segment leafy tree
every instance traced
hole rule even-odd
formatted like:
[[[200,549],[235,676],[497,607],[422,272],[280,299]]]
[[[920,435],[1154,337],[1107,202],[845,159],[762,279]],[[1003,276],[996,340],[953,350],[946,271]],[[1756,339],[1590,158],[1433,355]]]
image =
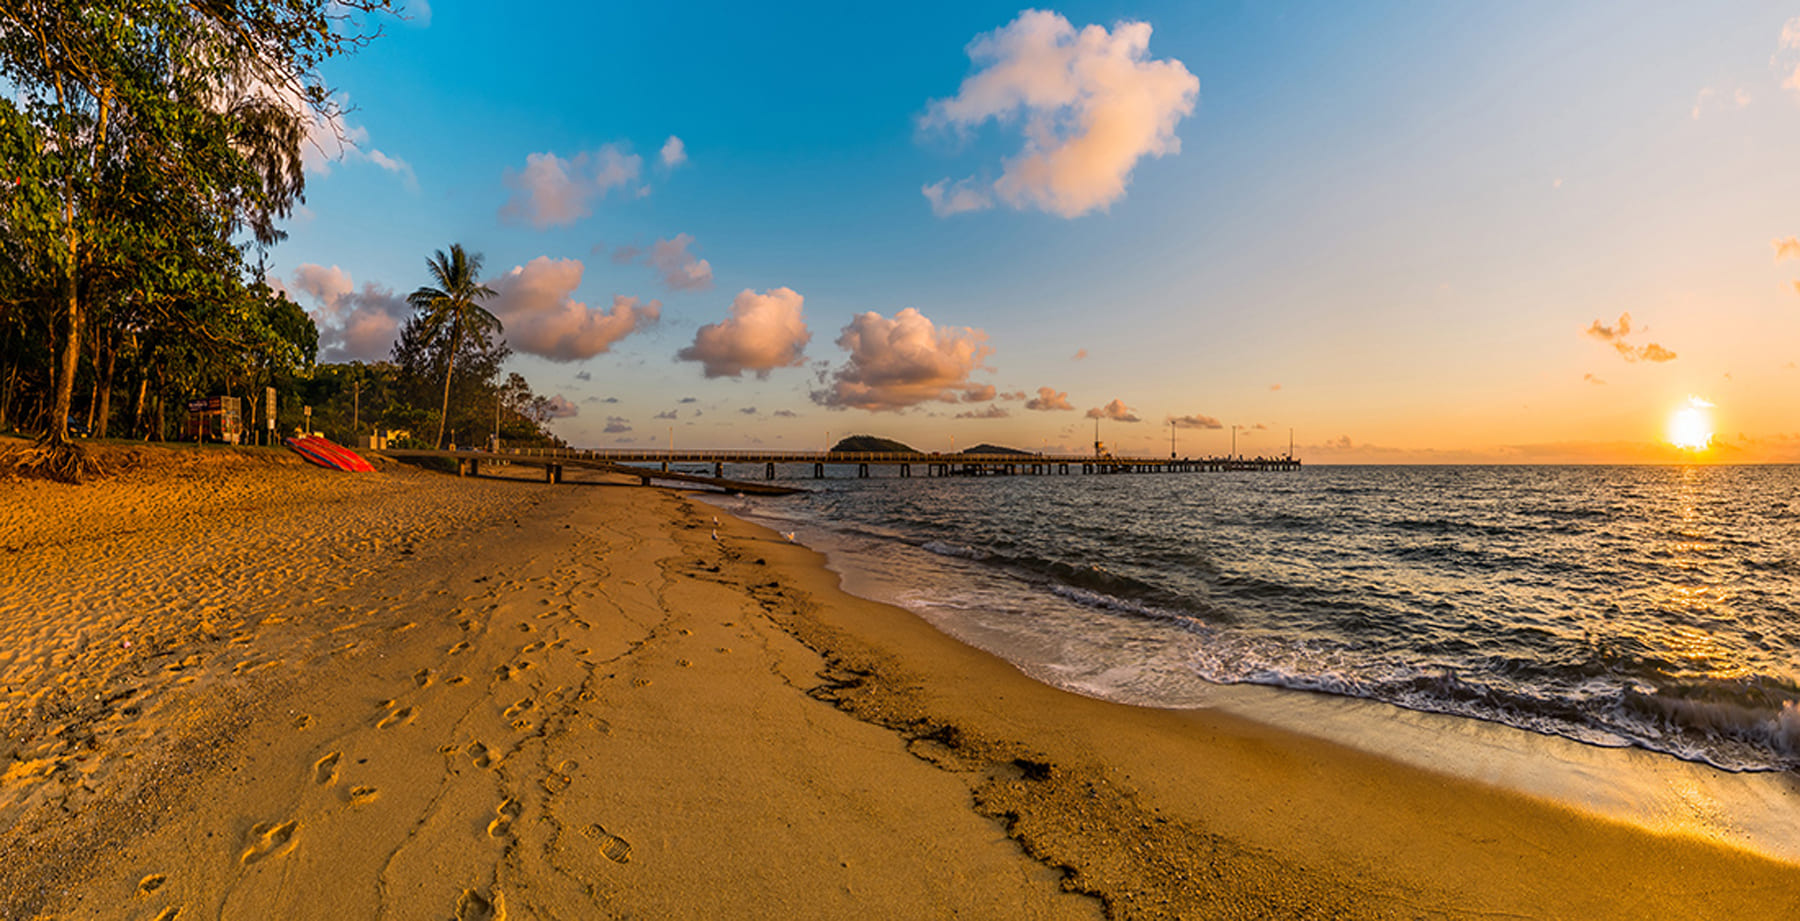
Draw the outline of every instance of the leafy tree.
[[[408,296],[408,303],[418,311],[420,336],[429,344],[444,340],[442,397],[436,446],[442,449],[450,402],[451,376],[466,333],[484,339],[503,330],[500,320],[477,303],[498,293],[477,281],[482,261],[480,255],[469,255],[460,244],[452,244],[448,255],[441,249],[426,262],[436,286],[421,287]]]
[[[375,36],[358,31],[356,14],[392,10],[390,0],[12,0],[0,6],[0,75],[14,96],[0,107],[0,182],[11,179],[3,204],[7,255],[26,251],[0,302],[32,304],[56,353],[43,370],[49,394],[43,440],[56,473],[79,476],[81,453],[67,442],[76,382],[94,323],[133,339],[129,313],[163,304],[237,311],[235,316],[180,317],[189,333],[248,323],[252,334],[267,300],[240,297],[243,263],[232,236],[242,230],[264,247],[282,236],[274,223],[303,198],[300,146],[312,118],[328,123],[337,111],[315,70],[324,59],[360,46]],[[92,370],[104,381],[119,349],[116,340],[91,351]],[[151,300],[136,276],[153,263],[169,269]]]

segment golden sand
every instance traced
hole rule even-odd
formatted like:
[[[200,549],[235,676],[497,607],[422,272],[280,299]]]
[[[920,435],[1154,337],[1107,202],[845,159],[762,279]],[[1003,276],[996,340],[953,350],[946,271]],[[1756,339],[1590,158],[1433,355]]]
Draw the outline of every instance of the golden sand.
[[[1800,868],[1688,838],[1663,836],[1210,711],[1140,710],[1079,697],[1032,682],[1003,662],[946,638],[907,612],[845,596],[813,552],[723,515],[676,494],[633,487],[454,478],[394,467],[361,477],[303,467],[276,453],[234,463],[148,469],[90,487],[0,482],[0,829],[0,916],[94,918],[715,918],[1474,917],[1786,917],[1800,911]]]

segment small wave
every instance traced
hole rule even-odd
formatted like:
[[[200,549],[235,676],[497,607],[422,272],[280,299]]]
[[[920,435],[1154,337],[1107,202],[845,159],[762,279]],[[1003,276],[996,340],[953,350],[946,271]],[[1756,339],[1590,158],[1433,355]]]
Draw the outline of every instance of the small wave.
[[[1204,649],[1189,663],[1200,677],[1221,684],[1254,684],[1377,701],[1413,710],[1481,720],[1605,747],[1633,746],[1730,771],[1790,770],[1800,766],[1800,694],[1755,682],[1713,683],[1680,688],[1601,686],[1591,681],[1560,694],[1543,687],[1467,676],[1453,668],[1369,661],[1348,650],[1317,642],[1291,642],[1270,636],[1252,637],[1212,632]]]
[[[1186,621],[1191,620],[1184,615],[1153,606],[1089,590],[1067,585],[1052,585],[1049,590],[1057,596],[1084,606],[1161,620]]]
[[[936,555],[978,561],[990,559],[993,554],[965,545],[936,540],[932,540],[924,543],[921,548]]]

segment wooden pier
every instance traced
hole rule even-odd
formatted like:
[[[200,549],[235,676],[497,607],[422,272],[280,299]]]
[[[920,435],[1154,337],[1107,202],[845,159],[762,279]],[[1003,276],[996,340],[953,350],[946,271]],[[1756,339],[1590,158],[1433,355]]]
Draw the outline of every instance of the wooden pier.
[[[875,468],[892,468],[897,477],[979,476],[1166,473],[1252,471],[1293,471],[1301,468],[1301,460],[1290,457],[1233,457],[1172,458],[1034,454],[956,454],[917,452],[807,452],[548,449],[524,448],[498,451],[385,451],[388,456],[439,456],[473,464],[482,459],[547,466],[547,477],[560,476],[560,465],[580,466],[646,478],[691,482],[706,485],[713,480],[742,485],[746,480],[726,479],[726,466],[760,467],[764,481],[776,479],[779,467],[798,467],[816,479],[825,478],[828,468],[853,468],[858,478],[869,478]],[[678,464],[710,466],[711,477],[673,469]]]
[[[562,483],[565,466],[636,477],[646,487],[654,481],[663,481],[733,493],[752,495],[787,495],[802,491],[797,488],[750,481],[731,480],[718,476],[706,476],[665,469],[655,470],[582,456],[582,452],[508,452],[387,449],[370,453],[396,459],[437,458],[456,462],[459,477],[478,475],[482,464],[513,464],[542,467],[546,483]]]

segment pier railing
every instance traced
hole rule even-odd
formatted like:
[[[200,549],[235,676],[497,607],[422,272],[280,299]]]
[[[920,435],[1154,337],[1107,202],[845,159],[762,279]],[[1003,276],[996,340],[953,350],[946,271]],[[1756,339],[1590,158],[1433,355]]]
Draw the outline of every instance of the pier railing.
[[[1302,461],[1292,457],[1157,457],[1078,454],[808,451],[679,449],[502,448],[497,455],[548,460],[561,459],[611,463],[626,466],[654,465],[667,473],[675,464],[710,465],[714,476],[723,476],[726,465],[761,465],[766,479],[774,479],[781,465],[811,465],[814,478],[824,478],[827,467],[855,467],[859,477],[868,477],[872,467],[897,467],[900,477],[912,476],[914,467],[921,467],[926,476],[1197,472],[1246,471],[1288,471],[1300,469]]]

